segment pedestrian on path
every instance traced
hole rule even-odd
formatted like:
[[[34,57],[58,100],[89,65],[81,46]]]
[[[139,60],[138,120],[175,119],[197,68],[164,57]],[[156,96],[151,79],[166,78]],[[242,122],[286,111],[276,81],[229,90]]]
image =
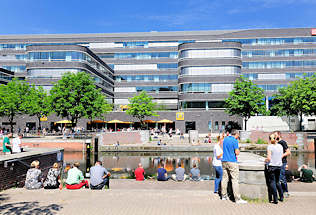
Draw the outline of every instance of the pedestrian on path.
[[[282,165],[282,159],[283,149],[281,145],[277,143],[277,141],[278,135],[274,134],[269,135],[269,139],[271,143],[268,147],[267,150],[267,154],[266,163],[268,163],[268,174],[270,193],[271,191],[273,199],[272,203],[277,204],[278,204],[278,194],[279,192],[280,201],[283,201],[283,192],[282,188],[280,184],[280,173]]]
[[[285,197],[289,197],[288,188],[285,172],[286,171],[287,159],[287,155],[288,157],[291,153],[286,141],[283,140],[280,131],[275,131],[274,134],[276,137],[276,141],[278,141],[277,143],[281,145],[283,149],[282,160],[282,164],[280,174],[280,181],[283,192]]]
[[[3,140],[3,152],[6,154],[11,154],[12,152],[12,145],[10,143],[10,139],[12,136],[12,132],[10,132],[6,135],[5,136]]]
[[[223,170],[222,187],[222,200],[228,200],[227,190],[229,179],[230,178],[231,178],[233,193],[235,200],[236,203],[241,204],[247,203],[247,201],[243,200],[240,195],[239,190],[239,167],[237,161],[237,157],[240,153],[237,139],[239,135],[238,131],[229,127],[227,130],[228,136],[224,138],[223,145],[223,153],[222,166]]]
[[[217,141],[214,146],[213,153],[213,159],[212,163],[215,170],[216,175],[215,180],[214,194],[218,194],[219,192],[219,187],[222,180],[223,173],[222,164],[223,151],[220,145],[224,138],[222,135],[217,137]]]

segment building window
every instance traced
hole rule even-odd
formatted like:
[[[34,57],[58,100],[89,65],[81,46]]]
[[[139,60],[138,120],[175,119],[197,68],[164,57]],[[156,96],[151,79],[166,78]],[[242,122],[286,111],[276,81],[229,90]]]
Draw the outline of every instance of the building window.
[[[219,130],[219,122],[217,121],[215,121],[215,130]]]

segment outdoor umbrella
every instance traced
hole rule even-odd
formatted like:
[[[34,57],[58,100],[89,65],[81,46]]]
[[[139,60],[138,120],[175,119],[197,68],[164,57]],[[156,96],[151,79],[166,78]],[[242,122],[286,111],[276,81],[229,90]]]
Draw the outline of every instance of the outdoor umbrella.
[[[114,123],[115,125],[115,132],[117,129],[117,123],[125,123],[123,121],[117,120],[116,119],[114,120],[109,121],[106,123]]]
[[[166,128],[166,123],[173,123],[173,121],[166,119],[162,119],[164,120],[157,121],[157,123],[164,123],[164,127]]]

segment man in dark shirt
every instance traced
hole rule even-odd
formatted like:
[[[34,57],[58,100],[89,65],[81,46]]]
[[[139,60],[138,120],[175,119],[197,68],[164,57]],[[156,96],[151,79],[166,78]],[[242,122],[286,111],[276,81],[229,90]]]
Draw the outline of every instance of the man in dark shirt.
[[[283,147],[282,164],[280,175],[280,181],[283,191],[285,197],[287,197],[289,196],[288,191],[287,181],[286,179],[285,172],[285,168],[287,164],[287,156],[291,154],[290,150],[288,147],[287,142],[283,140],[281,136],[281,132],[279,131],[274,132],[275,135],[277,135],[276,141],[277,139],[278,143],[279,144]]]
[[[165,168],[164,167],[164,163],[162,162],[161,161],[160,168],[158,168],[157,173],[158,173],[157,180],[160,181],[166,181],[170,178],[167,176],[167,172]]]
[[[293,173],[288,169],[288,165],[286,165],[285,171],[286,181],[288,182],[292,182],[294,178]]]

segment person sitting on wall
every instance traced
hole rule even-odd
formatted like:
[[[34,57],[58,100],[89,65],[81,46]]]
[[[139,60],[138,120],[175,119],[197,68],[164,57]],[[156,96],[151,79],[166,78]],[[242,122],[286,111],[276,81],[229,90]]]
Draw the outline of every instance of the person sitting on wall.
[[[73,165],[73,166],[68,172],[66,182],[66,188],[69,189],[79,189],[85,186],[85,188],[89,188],[89,186],[88,181],[84,180],[84,177],[82,171],[78,169],[80,167],[80,163],[79,162],[75,162]]]
[[[55,189],[59,188],[60,184],[60,174],[59,165],[58,163],[54,163],[52,167],[52,168],[49,169],[46,179],[44,182],[44,189]]]
[[[143,181],[145,180],[144,176],[145,172],[141,163],[139,163],[138,166],[137,170],[136,168],[134,173],[135,175],[136,181]]]
[[[315,177],[312,170],[308,168],[308,166],[304,164],[302,166],[298,168],[298,170],[300,173],[300,178],[298,180],[302,182],[311,183],[315,180]]]
[[[157,180],[160,181],[168,181],[169,179],[169,177],[168,177],[166,169],[164,168],[164,164],[165,163],[161,162],[160,166],[157,171]]]
[[[110,172],[108,172],[106,168],[102,167],[102,162],[100,161],[96,161],[95,166],[91,167],[90,172],[90,185],[91,189],[96,190],[100,190],[104,188],[106,185],[109,190],[109,177],[111,176]]]
[[[185,181],[188,177],[189,176],[185,174],[185,170],[184,169],[181,165],[181,161],[179,161],[178,166],[178,167],[175,171],[176,174],[174,174],[172,175],[172,179],[176,181]]]
[[[3,152],[6,154],[11,154],[12,152],[12,145],[10,143],[10,139],[12,136],[12,132],[9,132],[8,134],[4,136],[3,143]]]
[[[40,189],[42,186],[42,173],[39,167],[40,162],[37,160],[36,160],[31,163],[31,168],[27,171],[25,183],[25,188],[28,189]]]
[[[196,162],[194,162],[193,165],[193,167],[190,171],[190,176],[193,181],[199,181],[201,180],[200,175],[200,171],[198,167],[197,166]]]

